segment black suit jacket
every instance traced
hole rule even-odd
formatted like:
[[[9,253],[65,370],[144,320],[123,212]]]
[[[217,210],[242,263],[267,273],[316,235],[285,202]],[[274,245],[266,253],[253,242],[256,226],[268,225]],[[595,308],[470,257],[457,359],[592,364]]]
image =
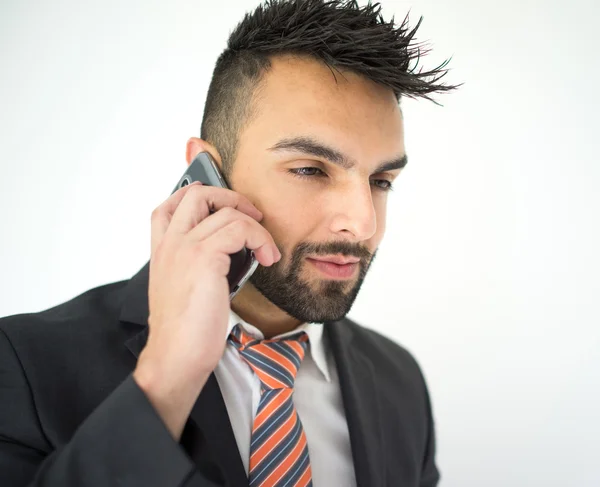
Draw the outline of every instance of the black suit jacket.
[[[90,290],[68,302],[43,312],[11,316],[0,320],[0,486],[90,487],[123,486],[168,487],[248,486],[248,482],[218,383],[212,373],[194,406],[179,443],[175,441],[131,375],[147,339],[148,297],[148,269],[147,265],[130,280],[113,283]],[[437,485],[439,476],[434,459],[435,446],[433,421],[426,385],[418,365],[406,350],[386,338],[347,319],[325,324],[325,337],[335,357],[349,430],[353,461],[359,487],[429,487]]]

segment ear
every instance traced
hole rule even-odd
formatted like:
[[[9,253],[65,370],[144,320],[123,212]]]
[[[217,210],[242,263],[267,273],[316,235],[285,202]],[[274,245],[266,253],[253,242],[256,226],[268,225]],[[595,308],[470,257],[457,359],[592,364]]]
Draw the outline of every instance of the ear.
[[[186,144],[186,158],[188,166],[200,152],[208,152],[215,160],[220,169],[222,169],[222,164],[220,156],[218,152],[214,146],[208,142],[200,138],[194,137],[190,137]]]

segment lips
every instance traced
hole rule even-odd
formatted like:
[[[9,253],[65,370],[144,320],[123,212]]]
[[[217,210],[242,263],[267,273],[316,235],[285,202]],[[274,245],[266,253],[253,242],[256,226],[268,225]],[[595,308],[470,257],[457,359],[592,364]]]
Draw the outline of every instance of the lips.
[[[354,276],[358,265],[356,262],[352,262],[340,265],[330,261],[319,260],[311,258],[307,258],[308,262],[310,263],[330,279],[348,279]]]
[[[340,265],[354,264],[359,262],[360,259],[352,257],[330,256],[325,257],[308,257],[313,260],[318,261]]]

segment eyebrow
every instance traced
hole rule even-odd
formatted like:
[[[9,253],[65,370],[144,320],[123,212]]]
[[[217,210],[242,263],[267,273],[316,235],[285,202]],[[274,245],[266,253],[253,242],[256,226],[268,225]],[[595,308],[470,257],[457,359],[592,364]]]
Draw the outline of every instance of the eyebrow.
[[[276,152],[285,151],[298,152],[325,159],[330,162],[346,169],[352,169],[357,163],[339,151],[324,144],[311,137],[299,136],[300,137],[284,138],[267,150]],[[386,171],[404,168],[409,160],[405,153],[403,156],[384,162],[377,167],[373,174],[375,174]]]

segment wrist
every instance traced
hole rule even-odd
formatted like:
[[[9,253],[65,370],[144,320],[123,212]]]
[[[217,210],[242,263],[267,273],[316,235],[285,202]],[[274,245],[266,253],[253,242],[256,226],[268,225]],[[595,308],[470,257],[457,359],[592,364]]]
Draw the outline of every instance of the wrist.
[[[189,395],[198,394],[208,379],[211,372],[201,368],[196,368],[188,366],[182,363],[174,363],[163,358],[157,358],[148,353],[144,350],[140,355],[138,362],[134,371],[133,376],[141,389],[155,397],[168,398],[174,394],[178,396],[183,395],[187,391]]]
[[[211,373],[199,373],[194,375],[194,380],[190,380],[189,374],[175,373],[169,372],[171,369],[160,366],[158,362],[151,360],[141,354],[137,366],[133,373],[133,378],[144,393],[174,438],[178,441],[180,437],[191,410],[208,378]]]

